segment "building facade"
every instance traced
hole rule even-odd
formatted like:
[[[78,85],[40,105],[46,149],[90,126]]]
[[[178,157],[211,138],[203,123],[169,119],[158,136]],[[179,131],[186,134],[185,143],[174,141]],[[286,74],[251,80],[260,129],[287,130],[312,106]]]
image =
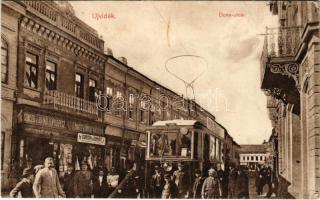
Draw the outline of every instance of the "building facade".
[[[210,129],[218,133],[221,138],[225,138],[225,128],[216,122],[214,116],[193,101],[185,99],[173,91],[148,78],[131,67],[124,57],[116,58],[112,55],[112,50],[104,47],[104,42],[95,30],[76,17],[72,7],[68,2],[42,1],[22,1],[18,2],[4,1],[2,5],[2,60],[2,107],[1,120],[2,128],[1,143],[2,153],[1,158],[2,190],[10,189],[20,177],[22,169],[27,166],[27,160],[32,160],[33,165],[42,164],[45,157],[50,156],[54,158],[55,167],[61,176],[65,173],[68,164],[73,164],[77,170],[82,161],[87,161],[91,170],[100,165],[109,169],[113,166],[120,170],[125,169],[129,163],[136,162],[138,167],[144,164],[146,140],[145,131],[146,127],[159,120],[182,119],[196,119],[200,121]],[[212,150],[213,161],[223,163],[226,156],[222,155],[225,147],[219,140],[214,138],[207,143]],[[233,137],[229,137],[230,142],[234,145]]]
[[[279,27],[275,28],[267,28],[264,45],[261,58],[261,87],[267,96],[267,107],[274,130],[273,137],[277,139],[278,150],[274,150],[278,156],[278,170],[281,179],[289,184],[288,190],[291,195],[298,198],[319,198],[320,178],[319,137],[319,104],[320,94],[319,83],[320,79],[319,62],[319,1],[271,1],[269,5],[271,13],[278,15],[279,23]]]
[[[256,169],[258,165],[268,165],[270,164],[268,160],[269,156],[269,154],[267,151],[268,145],[266,144],[263,144],[259,145],[240,145],[240,150],[239,154],[240,158],[240,165],[245,166],[247,166],[249,170],[254,170]]]
[[[13,115],[14,110],[13,107],[16,100],[16,78],[17,70],[16,65],[17,61],[17,57],[11,55],[17,55],[18,36],[19,24],[19,18],[25,14],[25,9],[24,5],[18,2],[11,2],[7,1],[2,3],[1,12],[1,20],[2,18],[1,27],[1,95],[1,162],[1,185],[4,187],[8,187],[10,184],[10,170],[12,166],[12,162],[3,162],[10,160],[11,155],[12,151],[11,145],[14,132],[13,131],[14,127],[13,126],[14,122]]]

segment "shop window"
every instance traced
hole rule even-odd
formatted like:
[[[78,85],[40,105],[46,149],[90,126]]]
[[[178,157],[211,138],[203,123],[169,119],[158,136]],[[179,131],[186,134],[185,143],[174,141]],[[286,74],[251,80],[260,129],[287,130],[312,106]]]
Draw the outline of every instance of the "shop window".
[[[46,89],[49,90],[56,90],[56,63],[50,61],[46,61]]]
[[[4,149],[5,145],[4,147],[5,143],[5,132],[1,132],[1,170],[3,170],[4,155]]]
[[[95,102],[99,97],[100,93],[98,89],[97,88],[97,81],[92,79],[89,79],[89,101]]]
[[[5,40],[2,37],[1,42],[2,40],[1,47],[1,82],[3,83],[7,83],[8,75],[8,46]]]
[[[26,53],[26,67],[25,72],[26,70],[26,76],[27,86],[33,88],[37,88],[37,84],[38,66],[38,56],[34,55],[30,53]]]
[[[84,76],[82,74],[76,73],[75,78],[75,93],[77,97],[83,98],[84,96]]]

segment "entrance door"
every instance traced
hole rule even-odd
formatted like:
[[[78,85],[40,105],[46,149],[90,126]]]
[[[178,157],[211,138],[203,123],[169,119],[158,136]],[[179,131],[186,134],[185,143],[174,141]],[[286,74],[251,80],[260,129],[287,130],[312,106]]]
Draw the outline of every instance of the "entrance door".
[[[34,165],[44,164],[44,161],[46,157],[53,157],[53,145],[50,145],[48,139],[29,138],[28,137],[28,142],[27,146],[26,151],[27,152],[29,157],[32,158],[33,162],[33,166]]]

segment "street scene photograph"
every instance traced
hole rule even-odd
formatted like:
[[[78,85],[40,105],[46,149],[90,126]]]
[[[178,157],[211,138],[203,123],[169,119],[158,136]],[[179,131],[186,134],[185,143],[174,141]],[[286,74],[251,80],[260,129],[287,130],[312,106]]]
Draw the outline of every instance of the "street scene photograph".
[[[310,1],[98,1],[54,1],[4,0],[1,4],[1,133],[0,141],[1,198],[51,198],[178,199],[320,199],[320,191],[320,1]]]

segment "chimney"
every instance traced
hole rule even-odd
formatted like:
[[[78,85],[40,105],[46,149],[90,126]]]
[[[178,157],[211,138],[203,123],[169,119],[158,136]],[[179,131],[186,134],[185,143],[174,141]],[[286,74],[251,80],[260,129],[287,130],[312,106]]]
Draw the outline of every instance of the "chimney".
[[[106,55],[113,56],[113,53],[111,48],[105,47],[104,50],[105,48],[104,52]]]
[[[127,64],[127,59],[124,57],[119,57],[118,60],[119,60],[123,63],[127,65],[128,63]]]

